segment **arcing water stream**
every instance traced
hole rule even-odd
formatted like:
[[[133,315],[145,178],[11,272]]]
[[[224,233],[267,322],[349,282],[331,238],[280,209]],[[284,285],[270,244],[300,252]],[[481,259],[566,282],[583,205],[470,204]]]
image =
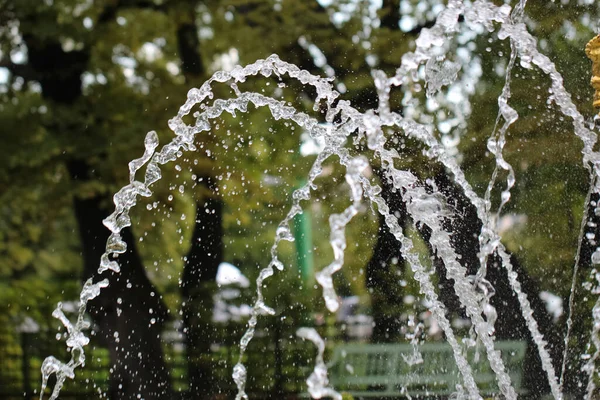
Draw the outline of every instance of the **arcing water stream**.
[[[275,118],[293,122],[316,138],[323,138],[325,146],[310,169],[306,184],[293,192],[290,209],[278,228],[270,254],[270,260],[256,281],[256,298],[246,332],[241,340],[240,361],[234,367],[233,378],[238,388],[237,399],[245,399],[246,368],[241,360],[254,335],[260,314],[274,312],[265,302],[262,290],[265,281],[284,266],[277,255],[280,241],[293,241],[289,222],[302,211],[302,202],[309,200],[324,162],[334,156],[345,169],[351,203],[343,212],[330,216],[330,242],[335,259],[317,275],[328,310],[333,311],[340,307],[331,276],[343,266],[346,244],[345,227],[357,213],[360,203],[365,200],[374,205],[395,237],[435,318],[452,349],[463,383],[456,395],[475,400],[481,397],[462,344],[458,340],[446,315],[446,309],[414,245],[381,195],[381,189],[363,173],[373,160],[380,164],[384,175],[399,193],[415,226],[427,226],[431,232],[430,246],[443,262],[448,278],[454,281],[456,295],[471,321],[473,339],[482,343],[504,399],[516,399],[517,395],[500,354],[494,346],[496,312],[489,302],[494,290],[486,278],[489,256],[496,254],[507,273],[510,286],[518,300],[524,320],[536,346],[554,398],[563,399],[561,375],[555,369],[544,339],[533,316],[533,311],[498,232],[498,221],[502,208],[511,199],[511,189],[515,184],[515,173],[503,156],[506,134],[519,115],[509,104],[511,88],[511,69],[518,60],[523,68],[541,70],[551,81],[551,99],[565,116],[570,118],[575,133],[583,143],[582,162],[590,172],[590,194],[599,194],[600,154],[593,149],[598,137],[574,105],[553,62],[537,49],[537,43],[522,21],[526,0],[521,0],[513,10],[506,5],[500,7],[486,1],[467,2],[450,0],[433,27],[422,29],[413,52],[405,54],[394,76],[388,78],[382,71],[372,71],[379,98],[378,109],[361,113],[348,102],[339,99],[331,78],[321,78],[281,60],[275,55],[229,72],[217,72],[199,88],[190,89],[186,102],[168,125],[176,137],[157,152],[158,138],[153,131],[146,136],[144,155],[129,163],[130,183],[114,195],[115,210],[104,222],[111,234],[100,262],[99,273],[109,270],[119,272],[120,268],[114,257],[127,249],[120,235],[122,229],[131,225],[129,213],[139,197],[151,197],[151,185],[161,178],[161,166],[177,159],[185,152],[195,150],[196,135],[211,130],[211,121],[225,113],[248,113],[248,106],[267,107]],[[433,96],[443,87],[455,83],[460,66],[445,59],[448,48],[445,44],[454,40],[462,24],[474,32],[497,31],[499,39],[510,41],[511,52],[503,91],[498,99],[497,128],[490,136],[486,146],[495,158],[496,166],[484,198],[477,195],[454,156],[449,153],[427,126],[391,110],[389,98],[392,88],[420,81],[418,70],[425,66],[428,95]],[[392,128],[423,144],[425,156],[442,164],[475,209],[482,224],[479,240],[479,270],[471,277],[453,246],[443,221],[455,217],[436,186],[423,183],[411,171],[396,169],[395,164],[402,156],[387,144],[387,128]],[[56,399],[66,379],[74,377],[75,369],[85,362],[84,347],[89,340],[82,331],[86,328],[84,317],[87,302],[99,295],[109,281],[94,283],[89,280],[81,292],[79,316],[72,324],[58,307],[53,314],[64,324],[68,332],[67,346],[71,349],[71,359],[67,364],[49,356],[43,363],[42,397],[50,375],[55,374],[57,379],[51,398]],[[258,93],[240,91],[238,85],[254,76],[292,79],[315,90],[314,110],[325,110],[325,123],[278,100]],[[323,357],[323,341],[314,330],[300,328],[297,335],[313,341],[319,348],[315,369],[308,381],[310,394],[315,398],[327,397],[342,398],[329,384]],[[592,396],[596,374],[595,362],[600,354],[600,306],[595,306],[589,359],[586,369],[588,376],[588,399]],[[507,171],[506,183],[497,210],[492,210],[491,192],[500,171]],[[236,96],[228,99],[213,99],[213,84],[229,85]],[[354,144],[365,144],[372,152],[374,159],[369,160],[348,143],[351,137]],[[188,125],[183,120],[195,108],[195,124]],[[145,165],[144,178],[139,180],[135,177]],[[591,263],[598,263],[600,258],[594,255]],[[573,279],[574,291],[577,275],[575,271]]]

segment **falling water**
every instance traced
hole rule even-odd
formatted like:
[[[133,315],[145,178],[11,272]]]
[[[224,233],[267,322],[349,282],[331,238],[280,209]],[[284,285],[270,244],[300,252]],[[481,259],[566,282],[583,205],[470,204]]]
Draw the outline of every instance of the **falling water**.
[[[146,136],[144,155],[129,163],[130,182],[113,196],[115,211],[103,222],[111,232],[98,269],[99,274],[109,270],[119,273],[120,267],[115,257],[126,251],[126,245],[119,232],[131,224],[129,213],[139,198],[152,196],[151,185],[161,178],[161,166],[177,159],[185,152],[195,150],[196,135],[211,130],[211,121],[225,114],[247,113],[249,105],[268,108],[275,119],[291,121],[326,144],[312,165],[305,185],[292,192],[290,209],[277,228],[268,263],[260,272],[256,282],[256,297],[246,331],[241,340],[239,361],[234,367],[233,378],[238,388],[237,400],[248,398],[245,389],[247,371],[241,359],[254,336],[260,315],[276,313],[265,302],[263,287],[268,278],[284,268],[278,249],[281,241],[294,241],[289,224],[295,216],[303,212],[302,205],[310,199],[326,160],[335,158],[345,168],[351,204],[342,212],[330,216],[330,244],[333,250],[333,261],[316,275],[329,311],[338,310],[339,302],[333,283],[333,275],[343,267],[346,244],[345,229],[364,201],[375,207],[396,239],[433,314],[451,347],[464,384],[456,390],[472,399],[481,398],[472,370],[465,357],[465,348],[455,335],[426,266],[421,262],[418,251],[381,195],[381,188],[363,173],[376,160],[385,176],[400,195],[415,226],[426,226],[431,230],[430,246],[443,262],[448,279],[454,282],[455,293],[473,325],[472,340],[482,343],[503,397],[516,400],[517,395],[500,354],[494,344],[496,312],[489,302],[494,291],[486,277],[488,257],[496,253],[507,272],[509,283],[521,306],[521,312],[536,346],[554,398],[563,399],[562,387],[529,303],[498,232],[497,222],[503,207],[510,199],[516,175],[502,154],[510,127],[519,117],[515,109],[510,106],[511,70],[518,61],[523,68],[540,70],[551,79],[551,99],[565,116],[571,118],[575,133],[583,143],[582,162],[590,172],[590,194],[598,194],[600,154],[592,149],[598,137],[587,125],[562,84],[562,78],[550,59],[538,51],[536,39],[528,32],[522,20],[526,2],[522,0],[513,10],[507,5],[499,6],[480,0],[465,4],[459,0],[450,0],[431,28],[424,28],[416,41],[416,49],[404,55],[395,75],[387,77],[383,71],[375,70],[373,76],[379,99],[378,109],[361,113],[348,102],[340,99],[332,69],[323,57],[319,62],[329,77],[322,78],[281,60],[275,55],[229,72],[217,72],[199,88],[191,89],[183,106],[169,124],[176,137],[157,152],[158,138],[153,131]],[[391,88],[421,81],[418,70],[425,67],[427,96],[435,96],[441,88],[455,83],[461,66],[447,60],[448,43],[454,40],[459,30],[460,16],[473,32],[496,31],[501,40],[509,39],[511,51],[503,90],[498,99],[499,110],[495,128],[490,134],[487,147],[494,156],[496,165],[484,197],[476,194],[454,156],[445,148],[427,126],[391,110],[389,99]],[[479,267],[475,276],[470,276],[452,245],[450,232],[444,230],[444,222],[453,217],[452,210],[434,184],[421,182],[412,172],[395,168],[402,155],[386,146],[386,128],[394,128],[423,145],[425,156],[442,164],[476,210],[482,226],[479,236]],[[66,379],[74,377],[75,369],[85,363],[84,346],[90,341],[84,334],[87,324],[84,318],[87,302],[98,296],[109,281],[93,282],[89,280],[82,291],[76,323],[71,323],[62,312],[60,303],[53,314],[66,327],[71,358],[67,364],[49,356],[42,365],[43,380],[41,397],[51,375],[56,375],[57,381],[50,399],[56,399]],[[243,91],[237,86],[253,76],[280,79],[285,76],[315,90],[314,111],[324,110],[324,122],[281,101],[262,94]],[[329,384],[323,356],[325,342],[313,329],[299,328],[297,335],[314,343],[318,349],[314,370],[307,382],[312,397],[341,397]],[[595,361],[600,353],[600,342],[596,336],[600,326],[600,307],[595,307],[593,341],[596,352],[589,360],[586,371],[589,375],[588,395],[594,390]],[[492,210],[492,188],[504,171],[507,185],[501,193],[498,209]],[[214,99],[213,85],[228,85],[236,95],[232,98]],[[354,144],[366,145],[373,153],[372,161],[360,154],[348,143],[351,137]],[[188,125],[183,121],[193,110],[195,123]],[[361,37],[367,42],[370,32],[367,28]],[[308,48],[311,44],[301,37],[300,44]],[[315,47],[311,49],[315,57],[321,56]],[[142,180],[136,177],[145,165]]]

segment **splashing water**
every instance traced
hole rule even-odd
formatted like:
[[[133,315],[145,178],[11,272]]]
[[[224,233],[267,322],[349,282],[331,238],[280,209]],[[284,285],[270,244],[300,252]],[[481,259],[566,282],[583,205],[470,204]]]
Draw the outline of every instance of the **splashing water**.
[[[327,369],[323,359],[323,354],[325,350],[325,342],[314,328],[299,328],[296,333],[298,337],[308,340],[314,343],[318,350],[315,362],[315,368],[307,380],[309,394],[315,399],[319,399],[325,397],[330,397],[336,400],[342,400],[342,395],[328,386]]]
[[[445,304],[440,300],[428,269],[422,262],[411,238],[406,235],[397,217],[381,195],[381,188],[363,173],[373,161],[380,164],[383,175],[400,195],[416,229],[425,226],[431,231],[429,243],[433,251],[444,264],[447,278],[454,282],[454,290],[472,325],[472,339],[482,344],[504,399],[516,399],[517,395],[500,354],[494,344],[496,311],[489,302],[495,291],[486,277],[489,256],[496,254],[507,273],[509,284],[519,302],[522,314],[537,350],[554,398],[563,399],[562,386],[528,300],[498,232],[498,222],[502,209],[510,200],[515,181],[515,172],[503,155],[509,129],[520,115],[509,104],[511,89],[511,71],[517,60],[524,69],[540,69],[551,80],[552,100],[564,115],[571,119],[575,133],[583,142],[582,163],[590,172],[590,195],[599,194],[600,154],[593,149],[597,139],[595,132],[588,127],[562,84],[562,78],[552,61],[537,50],[537,43],[522,21],[526,2],[522,0],[514,9],[479,0],[466,4],[458,0],[450,0],[431,28],[423,28],[416,42],[416,49],[404,55],[395,75],[388,78],[383,71],[374,71],[373,76],[379,99],[378,109],[361,113],[348,102],[340,99],[333,81],[333,71],[323,58],[320,62],[329,78],[322,78],[281,60],[275,55],[229,72],[217,72],[199,88],[190,89],[185,103],[168,125],[176,137],[157,152],[158,138],[154,131],[146,135],[144,155],[129,163],[130,182],[113,196],[115,211],[103,222],[111,232],[97,272],[121,271],[115,256],[126,252],[126,245],[119,232],[132,224],[128,214],[139,198],[152,196],[150,186],[161,178],[161,166],[177,159],[186,151],[195,151],[195,135],[211,130],[211,121],[225,114],[247,113],[249,105],[268,108],[275,119],[291,121],[326,144],[311,167],[305,184],[293,192],[289,211],[279,225],[270,252],[270,260],[260,272],[256,282],[256,297],[246,331],[241,340],[239,360],[232,372],[238,390],[237,399],[247,399],[245,389],[247,370],[242,362],[244,354],[254,336],[260,315],[276,313],[265,302],[263,284],[284,266],[277,250],[282,241],[294,241],[289,222],[302,211],[302,203],[309,200],[326,161],[335,157],[345,169],[351,204],[342,212],[330,216],[330,244],[333,250],[333,261],[316,275],[329,311],[338,310],[339,302],[333,283],[333,275],[343,267],[346,244],[345,230],[364,200],[374,206],[397,241],[434,316],[453,352],[463,383],[454,398],[481,399],[471,368],[465,357],[465,348],[458,340],[447,317]],[[484,197],[477,195],[455,158],[425,124],[391,110],[389,98],[392,87],[407,86],[420,81],[419,69],[424,68],[428,97],[438,96],[440,89],[455,84],[461,66],[448,60],[446,43],[456,39],[460,17],[473,32],[497,31],[500,39],[509,41],[511,51],[502,92],[498,99],[499,110],[495,127],[486,144],[496,163]],[[443,165],[474,208],[482,225],[479,235],[479,264],[475,276],[469,275],[451,241],[451,233],[444,228],[446,222],[454,216],[441,191],[433,184],[422,183],[412,172],[395,168],[402,156],[388,145],[386,128],[393,128],[423,145],[425,156]],[[84,347],[89,341],[84,332],[88,325],[84,319],[87,302],[98,296],[108,284],[107,280],[94,283],[90,280],[84,284],[76,323],[71,323],[58,306],[53,315],[66,327],[71,358],[67,364],[49,356],[42,365],[42,396],[51,374],[58,378],[50,399],[56,399],[66,379],[74,377],[75,369],[85,363]],[[254,76],[269,78],[285,76],[315,90],[314,111],[323,110],[325,123],[281,101],[262,94],[241,91],[237,85]],[[316,399],[327,395],[339,400],[342,396],[329,385],[323,355],[325,343],[314,329],[300,328],[297,335],[314,343],[318,349],[314,370],[307,381],[310,394]],[[594,391],[595,361],[600,355],[600,305],[593,309],[594,328],[590,347],[595,349],[586,366],[589,399]],[[492,210],[492,188],[504,171],[506,182],[497,210]],[[235,97],[215,100],[212,85],[226,84],[235,92]],[[351,136],[354,144],[365,144],[373,153],[372,161],[347,146]],[[197,108],[192,125],[185,124],[184,118]],[[145,165],[144,178],[138,181],[136,175]],[[368,39],[369,30],[365,30],[363,39]],[[301,39],[302,45],[309,46],[305,39]]]

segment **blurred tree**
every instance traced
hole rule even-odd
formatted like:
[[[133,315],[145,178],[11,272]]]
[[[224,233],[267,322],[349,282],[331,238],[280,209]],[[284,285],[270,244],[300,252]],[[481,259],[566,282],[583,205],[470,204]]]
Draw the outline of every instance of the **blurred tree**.
[[[372,14],[371,3],[320,2],[149,0],[60,1],[0,0],[0,70],[6,77],[0,95],[0,118],[5,134],[0,154],[0,278],[25,280],[33,275],[71,277],[79,273],[79,251],[83,254],[84,277],[94,276],[108,233],[100,221],[109,213],[109,197],[127,180],[125,163],[142,151],[141,133],[164,126],[190,87],[199,85],[213,71],[235,62],[247,63],[274,53],[318,75],[327,72],[310,54],[317,47],[335,73],[340,96],[362,111],[378,108],[371,72],[375,67],[392,76],[403,54],[414,46],[414,39],[421,29],[431,25],[440,1],[384,0],[378,18]],[[171,310],[180,307],[189,354],[190,394],[204,396],[215,392],[210,384],[210,361],[201,357],[210,351],[213,284],[219,264],[227,254],[252,268],[264,261],[280,212],[269,210],[286,204],[284,200],[311,159],[294,156],[302,134],[286,123],[273,120],[266,110],[253,110],[251,115],[216,120],[211,133],[197,139],[205,154],[181,160],[182,172],[165,170],[165,181],[192,181],[185,194],[175,186],[158,187],[152,200],[163,208],[125,231],[129,251],[118,259],[124,269],[89,309],[112,353],[115,368],[110,398],[169,396],[169,378],[161,356],[159,335]],[[539,317],[547,324],[550,320],[539,297],[539,290],[552,290],[566,299],[585,189],[585,172],[580,165],[580,146],[569,127],[546,102],[548,85],[545,77],[518,66],[514,69],[511,102],[522,117],[511,129],[505,153],[517,172],[517,185],[505,210],[507,217],[525,216],[528,225],[503,237]],[[457,153],[470,180],[482,195],[495,165],[485,145],[496,123],[497,97],[504,82],[508,46],[491,33],[475,41],[463,38],[449,44],[456,61],[468,50],[461,77],[480,68],[487,72],[459,107],[443,104],[434,110],[418,83],[391,92],[393,109],[436,127],[438,136],[445,144],[458,138]],[[377,341],[396,340],[401,330],[404,291],[398,283],[407,276],[399,247],[381,222],[366,210],[351,237],[355,239],[344,278],[349,293],[370,293]],[[539,45],[556,61],[579,106],[588,101],[587,62],[572,64],[579,59],[594,10],[589,4],[529,4],[528,27],[543,39]],[[403,149],[404,167],[413,171],[424,181],[432,178],[464,217],[452,222],[453,240],[472,273],[476,263],[480,223],[453,186],[448,184],[447,172],[421,156],[421,147],[394,132],[390,144]],[[514,299],[500,270],[489,268],[490,279],[499,283],[493,301],[500,311],[497,337],[527,336],[523,322],[512,313]],[[292,102],[298,109],[310,113],[312,92],[291,81],[284,89],[259,79],[244,86]],[[346,204],[344,185],[325,182],[312,205],[319,223]],[[433,260],[443,298],[452,312],[461,313],[439,260]],[[374,175],[394,209],[409,226],[400,197],[374,167]],[[328,249],[316,251],[318,267],[326,266],[331,256]],[[153,271],[149,261],[160,252],[164,252],[164,262]],[[448,134],[444,124],[458,120],[460,110],[467,116]],[[327,230],[316,228],[315,243],[327,241]],[[342,172],[331,165],[330,179],[343,182]],[[196,215],[181,222],[172,217],[182,212]],[[556,354],[560,352],[550,325],[546,324]],[[80,230],[79,245],[68,232],[76,227]],[[492,193],[497,194],[504,184],[502,174]],[[574,359],[570,371],[578,371],[578,361]],[[525,82],[539,80],[534,89]],[[160,129],[161,140],[171,135]],[[577,378],[572,378],[570,387],[577,388]],[[581,325],[580,336],[589,328]]]
[[[110,2],[98,7],[91,7],[71,1],[53,6],[36,4],[32,2],[5,2],[3,15],[15,26],[22,41],[20,50],[26,59],[25,64],[30,74],[29,78],[38,81],[40,93],[51,117],[42,122],[46,135],[58,137],[60,144],[72,143],[71,151],[63,160],[70,179],[82,186],[93,184],[101,177],[109,181],[111,177],[97,170],[97,166],[107,161],[110,144],[103,140],[105,135],[94,136],[93,130],[88,129],[88,124],[106,125],[111,116],[103,113],[92,114],[90,100],[94,98],[85,95],[86,86],[85,77],[93,69],[91,62],[94,53],[109,41],[111,30],[118,26],[120,7],[126,8],[132,5]],[[89,307],[89,312],[98,327],[100,336],[110,351],[113,370],[109,392],[111,398],[132,398],[140,395],[145,398],[169,397],[170,383],[167,369],[162,358],[160,335],[167,313],[167,309],[153,284],[147,278],[141,257],[137,251],[131,230],[123,232],[129,249],[118,261],[124,266],[122,274],[110,277],[111,287]],[[84,268],[83,278],[95,277],[99,281],[96,270],[109,232],[104,228],[102,221],[107,214],[106,185],[83,193],[79,189],[73,196],[74,213],[80,234]],[[122,115],[123,120],[128,121],[127,115]]]
[[[133,116],[136,107],[124,106],[129,101],[145,108],[151,104],[147,95],[161,78],[177,84],[177,77],[168,75],[169,63],[162,60],[152,65],[156,52],[170,51],[163,35],[171,34],[168,43],[175,43],[175,37],[180,39],[185,49],[189,24],[178,27],[167,9],[150,2],[109,1],[97,4],[68,1],[52,4],[4,1],[1,12],[7,28],[3,32],[5,55],[11,54],[13,59],[3,59],[11,74],[8,87],[15,89],[15,82],[32,81],[21,96],[39,93],[44,111],[38,122],[38,132],[56,146],[49,151],[62,156],[52,161],[60,174],[67,174],[74,183],[73,200],[75,218],[80,234],[84,268],[83,279],[93,276],[98,279],[96,271],[109,232],[101,222],[108,214],[107,194],[114,191],[114,172],[108,164],[114,162],[116,153],[128,159],[135,139],[129,133],[144,127]],[[109,289],[92,303],[88,310],[94,319],[105,344],[110,350],[113,371],[109,397],[114,398],[132,398],[140,395],[145,398],[170,397],[170,380],[162,355],[160,336],[168,311],[154,284],[148,279],[131,230],[127,229],[124,234],[129,250],[118,259],[124,267],[121,274],[111,276]],[[25,144],[19,139],[17,147],[22,158],[9,167],[17,170],[27,156]],[[155,29],[164,29],[157,38]],[[125,40],[128,31],[134,35]],[[20,64],[12,60],[21,57]]]

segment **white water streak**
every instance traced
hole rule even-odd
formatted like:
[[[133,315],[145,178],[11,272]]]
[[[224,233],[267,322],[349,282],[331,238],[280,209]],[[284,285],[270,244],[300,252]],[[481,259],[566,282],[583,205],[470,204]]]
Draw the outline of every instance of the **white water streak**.
[[[315,366],[313,371],[307,380],[307,384],[309,393],[314,399],[320,399],[324,397],[330,397],[336,400],[342,400],[342,395],[329,386],[329,383],[327,375],[327,368],[324,362],[323,356],[325,349],[325,342],[314,328],[308,328],[304,327],[297,330],[296,335],[301,338],[311,341],[316,346],[318,351],[315,360]]]

